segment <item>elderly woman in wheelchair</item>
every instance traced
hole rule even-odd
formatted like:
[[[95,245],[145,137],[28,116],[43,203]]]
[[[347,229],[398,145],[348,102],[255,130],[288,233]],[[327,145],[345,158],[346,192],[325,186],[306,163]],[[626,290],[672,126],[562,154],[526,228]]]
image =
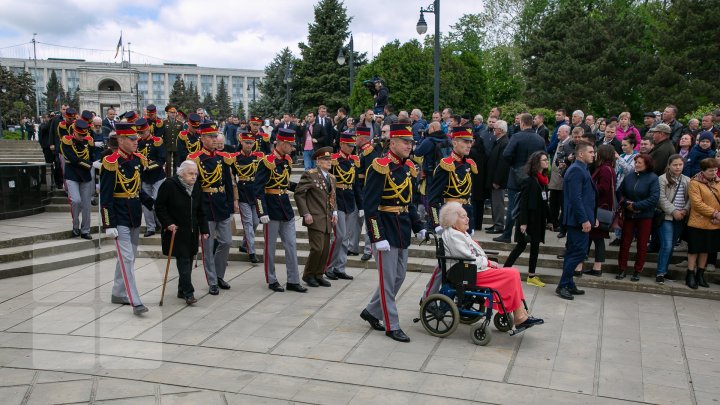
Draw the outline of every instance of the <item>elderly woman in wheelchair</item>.
[[[493,307],[496,311],[494,322],[497,329],[514,334],[536,325],[544,323],[543,320],[529,315],[525,304],[520,275],[516,268],[500,268],[497,263],[490,260],[476,241],[468,234],[469,218],[462,205],[456,202],[447,202],[440,211],[440,224],[443,228],[440,241],[436,240],[438,266],[433,274],[421,301],[420,317],[426,330],[433,335],[444,337],[452,333],[457,326],[456,317],[463,323],[474,323],[483,318],[486,320],[475,327],[472,336],[474,342],[483,346],[489,342],[490,336],[485,329],[489,323]]]

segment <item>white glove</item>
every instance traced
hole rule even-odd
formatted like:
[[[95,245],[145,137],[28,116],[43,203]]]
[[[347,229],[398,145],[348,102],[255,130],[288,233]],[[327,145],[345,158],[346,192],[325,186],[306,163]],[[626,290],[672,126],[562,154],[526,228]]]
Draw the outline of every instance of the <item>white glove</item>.
[[[106,236],[116,239],[117,238],[119,234],[117,228],[107,228],[105,231]]]
[[[336,218],[338,217],[338,211],[333,211],[332,216]]]
[[[92,162],[92,164],[93,168],[98,169],[100,169],[102,165],[102,162],[99,160]]]
[[[365,214],[364,211],[365,210],[360,209],[358,212],[358,216],[359,218],[363,218]]]
[[[435,229],[435,233],[438,235],[441,235],[444,230],[445,229],[441,226],[437,226]]]
[[[388,241],[386,240],[381,240],[379,241],[374,243],[374,245],[377,251],[388,251],[390,250],[390,246]]]
[[[416,235],[417,238],[421,240],[425,239],[425,238],[427,231],[425,229],[421,229]]]
[[[469,236],[473,236],[475,231],[476,230],[472,229],[469,234],[471,235]]]
[[[263,217],[262,215],[259,219],[262,224],[266,224],[269,223],[270,219],[269,216],[265,215]]]

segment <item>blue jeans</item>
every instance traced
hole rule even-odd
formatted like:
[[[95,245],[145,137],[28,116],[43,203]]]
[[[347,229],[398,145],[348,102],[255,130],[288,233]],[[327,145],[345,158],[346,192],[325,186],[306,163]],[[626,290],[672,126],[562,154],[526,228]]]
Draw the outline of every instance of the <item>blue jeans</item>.
[[[673,253],[675,244],[678,240],[683,230],[685,224],[684,221],[668,220],[664,220],[658,231],[659,234],[660,248],[658,256],[657,273],[658,276],[667,274],[669,260]]]
[[[513,210],[516,203],[517,203],[516,198],[519,192],[518,190],[513,190],[507,189],[508,197],[508,206],[506,210],[505,226],[501,238],[507,239],[511,239],[514,224],[514,220],[512,217]]]
[[[303,155],[304,169],[306,170],[311,169],[316,167],[315,162],[312,157],[313,157],[314,151],[312,150],[305,150],[303,151]]]

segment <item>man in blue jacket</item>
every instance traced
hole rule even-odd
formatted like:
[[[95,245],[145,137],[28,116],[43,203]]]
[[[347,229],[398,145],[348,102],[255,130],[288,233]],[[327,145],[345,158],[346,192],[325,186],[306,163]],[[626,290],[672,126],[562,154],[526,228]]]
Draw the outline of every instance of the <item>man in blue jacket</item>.
[[[584,291],[577,288],[573,279],[574,271],[577,265],[584,260],[589,242],[589,233],[593,226],[597,225],[595,211],[596,188],[587,167],[595,160],[594,146],[588,143],[582,142],[575,147],[575,161],[567,170],[564,177],[564,188],[563,222],[566,228],[567,234],[566,251],[563,263],[563,272],[556,291],[557,295],[564,299],[573,300],[575,295],[584,295]]]

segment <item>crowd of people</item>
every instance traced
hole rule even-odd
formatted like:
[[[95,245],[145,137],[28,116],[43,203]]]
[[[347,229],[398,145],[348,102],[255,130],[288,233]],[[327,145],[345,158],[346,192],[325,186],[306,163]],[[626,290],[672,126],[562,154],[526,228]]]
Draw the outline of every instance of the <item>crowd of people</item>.
[[[690,288],[707,287],[704,270],[716,259],[720,226],[720,185],[717,180],[720,111],[700,118],[698,127],[680,125],[674,105],[645,115],[642,129],[635,126],[628,111],[611,118],[595,118],[578,110],[569,115],[557,109],[552,131],[541,114],[518,113],[511,124],[501,119],[502,110],[495,106],[488,115],[455,115],[451,108],[433,112],[428,122],[419,109],[397,111],[392,104],[384,104],[381,115],[375,106],[354,117],[340,107],[332,117],[323,105],[301,117],[285,114],[277,118],[252,117],[245,123],[232,115],[218,124],[201,109],[187,114],[168,104],[163,120],[154,105],[118,115],[111,108],[103,118],[64,106],[59,117],[45,117],[38,133],[48,161],[56,164],[56,185],[67,190],[72,208],[73,235],[89,239],[89,207],[96,192],[106,234],[116,240],[118,257],[112,303],[131,304],[136,315],[147,311],[135,287],[133,265],[143,216],[146,227],[145,237],[161,233],[164,254],[175,257],[179,274],[178,297],[193,305],[196,301],[190,276],[192,259],[200,251],[211,296],[231,287],[225,276],[236,214],[240,214],[244,237],[240,249],[251,263],[262,263],[268,289],[306,293],[308,288],[329,287],[335,279],[353,280],[345,270],[348,256],[361,255],[364,262],[373,258],[379,270],[379,287],[360,316],[375,329],[385,331],[390,338],[404,342],[411,340],[400,328],[395,299],[405,277],[411,235],[424,240],[427,233],[437,233],[456,247],[467,241],[467,249],[456,253],[477,261],[483,285],[495,285],[518,323],[526,328],[542,322],[518,304],[522,299],[519,272],[512,265],[530,244],[527,284],[541,288],[545,285],[537,271],[539,248],[549,230],[566,239],[562,278],[555,293],[566,300],[585,293],[572,280],[583,275],[601,276],[606,258],[605,240],[614,235],[611,245],[620,245],[618,279],[626,278],[632,242],[637,241],[631,281],[638,281],[648,251],[659,251],[656,282],[665,283],[669,259],[682,240],[687,241],[688,263],[686,282]],[[510,255],[502,266],[487,259],[480,245],[470,243],[474,232],[499,235],[492,240],[509,244]],[[291,195],[307,230],[310,252],[301,275],[298,268],[296,227]],[[277,238],[285,249],[286,284],[282,285],[275,268]],[[289,179],[296,159],[302,159],[304,170],[297,184]],[[438,268],[428,283],[423,299],[440,288]],[[256,254],[255,230],[262,226],[264,255]],[[591,245],[595,246],[592,267],[584,269]],[[491,225],[483,227],[485,206],[490,206]]]

